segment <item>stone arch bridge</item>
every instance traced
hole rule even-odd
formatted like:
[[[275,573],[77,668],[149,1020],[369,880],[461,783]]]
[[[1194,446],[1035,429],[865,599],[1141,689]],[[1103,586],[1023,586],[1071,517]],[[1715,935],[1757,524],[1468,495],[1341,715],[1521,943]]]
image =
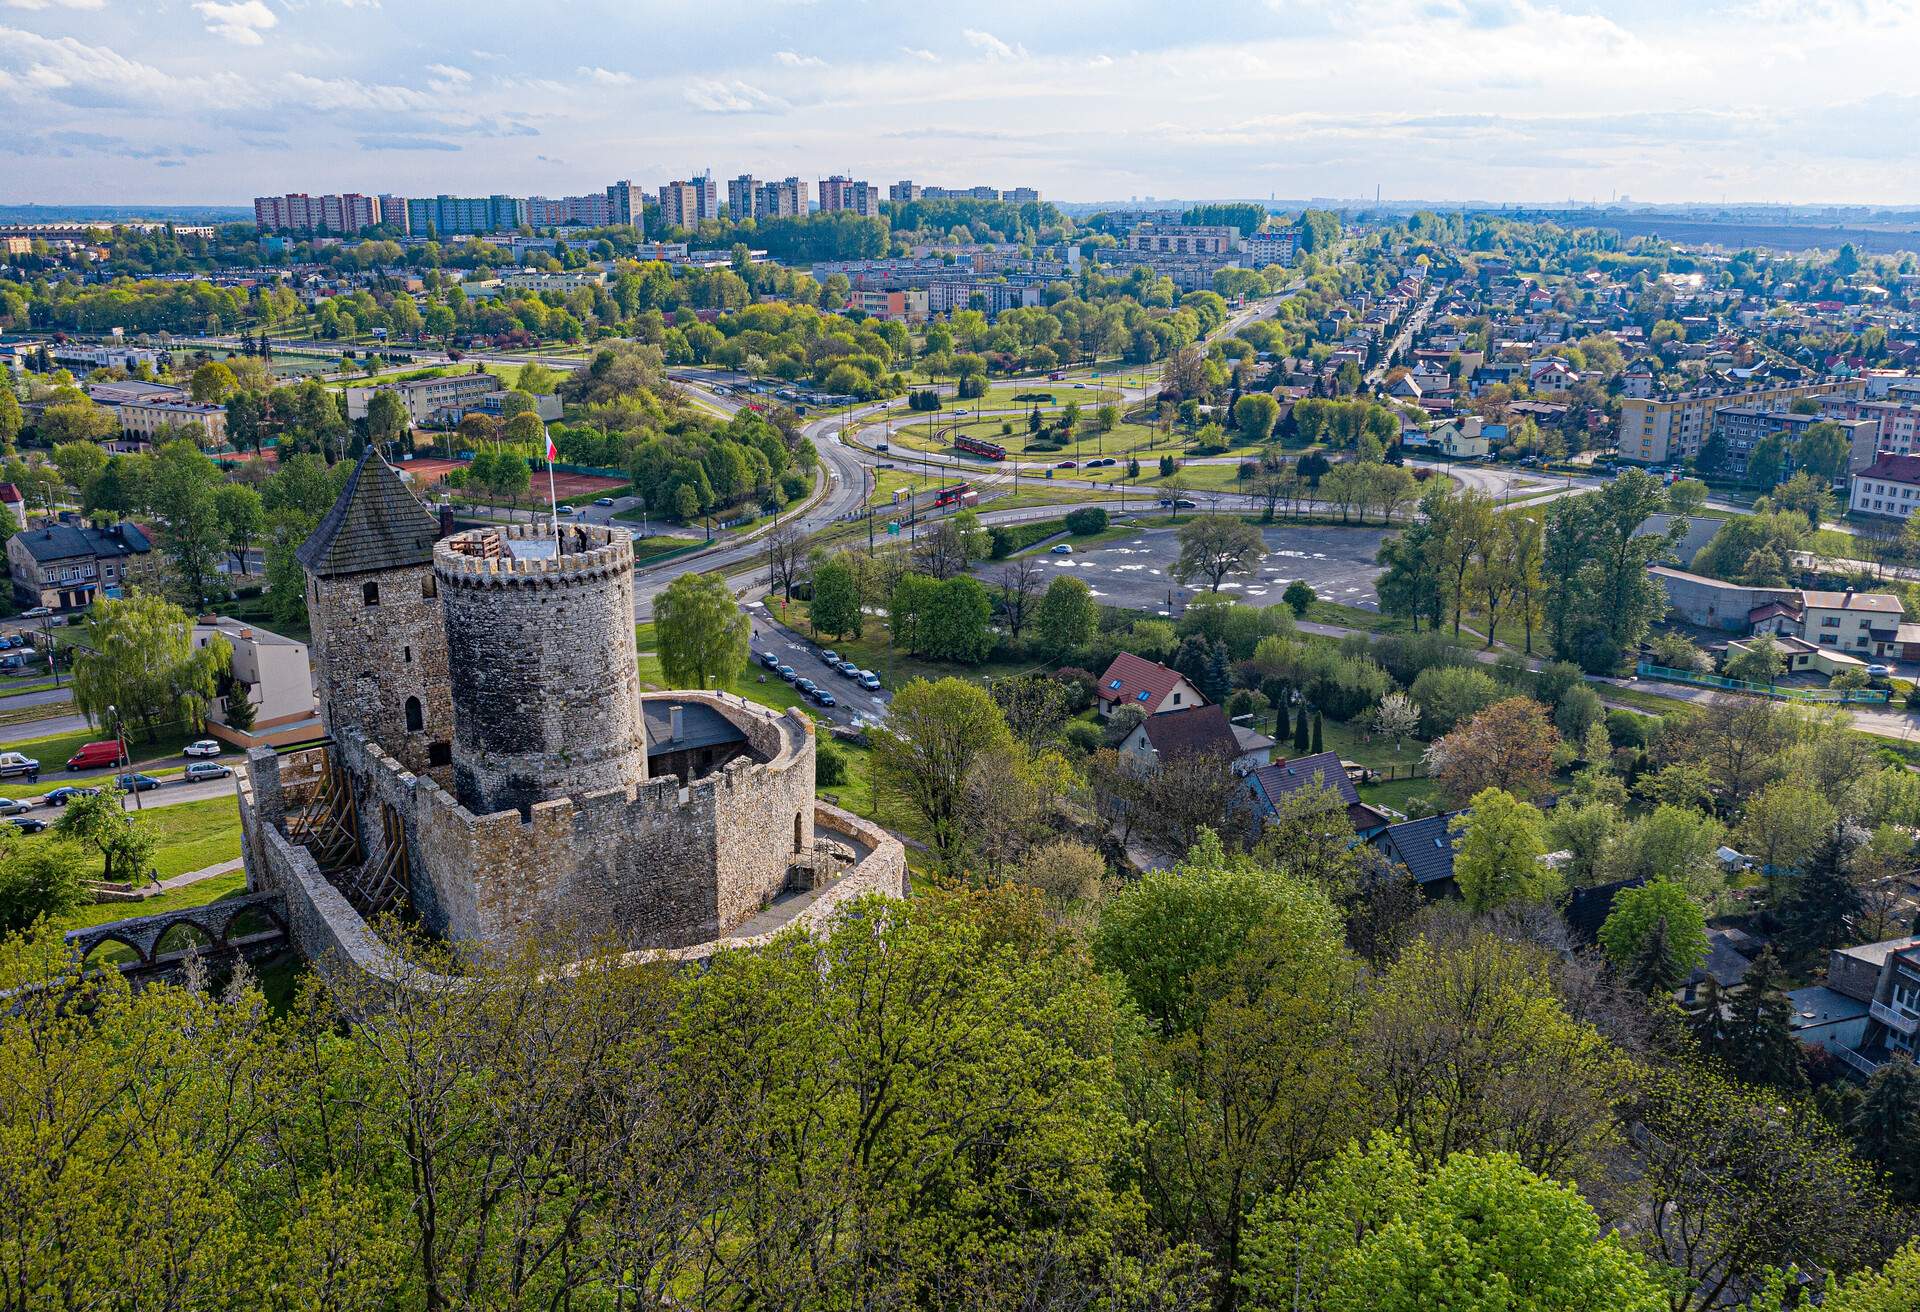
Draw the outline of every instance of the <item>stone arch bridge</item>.
[[[156,977],[182,968],[190,952],[197,950],[203,960],[212,961],[236,955],[266,955],[288,946],[289,938],[281,893],[264,890],[195,907],[121,920],[70,931],[63,938],[82,961],[100,947],[116,943],[134,954],[135,960],[118,962],[124,974]],[[204,939],[161,950],[162,941],[176,926],[196,930]]]

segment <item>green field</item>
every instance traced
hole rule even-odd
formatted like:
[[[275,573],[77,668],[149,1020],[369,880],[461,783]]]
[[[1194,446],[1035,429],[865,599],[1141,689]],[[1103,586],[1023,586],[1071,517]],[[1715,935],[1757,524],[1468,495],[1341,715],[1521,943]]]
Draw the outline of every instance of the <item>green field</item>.
[[[87,904],[52,922],[53,927],[63,932],[138,917],[161,914],[205,905],[242,895],[246,892],[244,871],[236,871],[202,880],[143,901]]]

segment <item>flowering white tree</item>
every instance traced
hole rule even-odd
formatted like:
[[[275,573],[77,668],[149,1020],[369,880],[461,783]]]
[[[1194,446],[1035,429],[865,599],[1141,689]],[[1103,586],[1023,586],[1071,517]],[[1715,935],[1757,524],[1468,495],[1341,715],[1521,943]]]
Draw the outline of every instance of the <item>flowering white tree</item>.
[[[1406,693],[1396,692],[1384,696],[1376,708],[1371,722],[1375,733],[1388,737],[1393,741],[1395,752],[1399,751],[1402,740],[1414,733],[1420,721],[1421,709]]]

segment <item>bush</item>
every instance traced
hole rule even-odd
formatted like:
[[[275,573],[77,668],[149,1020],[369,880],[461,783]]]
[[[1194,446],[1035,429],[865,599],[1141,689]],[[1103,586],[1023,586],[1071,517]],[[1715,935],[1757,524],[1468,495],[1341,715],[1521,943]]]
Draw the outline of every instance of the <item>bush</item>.
[[[1065,527],[1069,533],[1080,536],[1102,532],[1108,527],[1109,521],[1107,512],[1101,507],[1085,507],[1069,512],[1065,517]]]
[[[1069,747],[1082,754],[1091,754],[1102,746],[1102,732],[1099,727],[1084,721],[1076,720],[1068,724],[1063,731],[1063,739]]]
[[[816,744],[815,765],[816,785],[832,787],[845,784],[850,773],[845,753],[829,739],[819,738]]]
[[[1297,617],[1304,617],[1316,598],[1313,589],[1302,580],[1297,579],[1289,583],[1283,594],[1283,601]]]
[[[1465,649],[1442,632],[1427,630],[1417,634],[1394,635],[1374,643],[1373,655],[1401,686],[1409,686],[1420,674],[1429,669],[1470,664],[1471,658]]]
[[[1032,523],[992,527],[989,534],[990,557],[996,560],[1003,559],[1046,538],[1064,531],[1066,527],[1064,519],[1051,519]]]
[[[1603,718],[1605,709],[1598,694],[1589,686],[1582,684],[1568,689],[1561,699],[1553,717],[1556,728],[1568,742],[1579,743],[1591,724]]]
[[[1417,677],[1409,692],[1422,709],[1420,731],[1421,737],[1431,740],[1451,731],[1454,726],[1505,696],[1506,692],[1488,675],[1479,668],[1456,666],[1429,669]]]
[[[1611,710],[1606,717],[1606,726],[1610,742],[1617,748],[1641,749],[1647,745],[1649,738],[1646,718],[1625,710]]]
[[[1583,685],[1582,671],[1579,666],[1570,662],[1560,661],[1544,667],[1538,674],[1535,681],[1535,696],[1550,707],[1557,707],[1570,688]]]
[[[1069,709],[1072,714],[1082,713],[1093,706],[1098,686],[1096,676],[1086,669],[1074,666],[1063,666],[1054,673],[1053,678],[1066,689]]]
[[[811,480],[806,476],[797,472],[789,472],[782,477],[780,486],[783,494],[789,502],[805,496],[811,487]]]

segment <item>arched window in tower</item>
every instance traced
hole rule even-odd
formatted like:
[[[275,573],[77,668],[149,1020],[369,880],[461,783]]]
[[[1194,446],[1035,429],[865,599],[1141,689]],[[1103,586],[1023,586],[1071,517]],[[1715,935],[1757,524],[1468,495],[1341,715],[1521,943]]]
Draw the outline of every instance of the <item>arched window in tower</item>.
[[[363,585],[363,600],[365,606],[371,607],[379,604],[379,590],[377,582],[369,582]]]
[[[405,716],[406,728],[408,732],[419,732],[424,730],[424,722],[422,704],[418,698],[409,696],[405,701]]]

